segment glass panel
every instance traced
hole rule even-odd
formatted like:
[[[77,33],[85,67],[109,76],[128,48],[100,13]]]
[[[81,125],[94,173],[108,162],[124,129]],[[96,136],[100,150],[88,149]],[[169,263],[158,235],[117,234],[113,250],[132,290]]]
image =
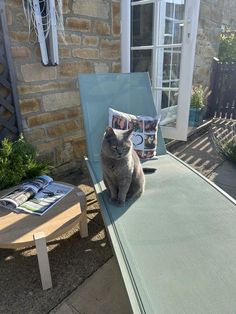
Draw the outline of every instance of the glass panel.
[[[153,26],[153,4],[146,4],[148,5],[143,5],[133,6],[131,9],[131,45],[134,46],[142,46],[151,45],[153,44],[152,40]]]
[[[181,53],[181,49],[179,48],[173,48],[171,49],[165,49],[164,51],[163,70],[163,83],[167,80],[171,81],[170,82],[174,80],[179,80],[180,72],[180,67]]]
[[[131,72],[149,72],[150,78],[152,77],[152,50],[134,50],[136,51],[131,51]]]
[[[168,90],[170,91],[162,91],[162,103],[161,116],[161,120],[160,124],[162,125],[174,127],[176,126],[177,110],[178,95],[178,91],[172,91]]]

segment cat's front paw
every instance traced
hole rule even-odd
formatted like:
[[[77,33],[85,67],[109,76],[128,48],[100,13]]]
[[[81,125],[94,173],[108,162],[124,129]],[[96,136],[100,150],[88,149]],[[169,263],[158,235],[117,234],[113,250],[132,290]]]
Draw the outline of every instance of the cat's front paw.
[[[117,199],[115,198],[110,197],[109,200],[110,203],[113,204],[117,204]]]
[[[125,205],[125,201],[121,200],[117,200],[116,206],[117,205],[119,207],[123,207]]]

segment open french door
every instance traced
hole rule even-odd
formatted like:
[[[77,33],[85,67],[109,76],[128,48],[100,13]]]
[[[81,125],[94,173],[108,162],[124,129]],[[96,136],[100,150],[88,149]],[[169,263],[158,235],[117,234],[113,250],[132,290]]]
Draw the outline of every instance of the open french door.
[[[193,70],[200,1],[201,0],[121,0],[121,58],[122,72],[149,72],[153,91],[154,100],[158,111],[161,115],[162,132],[164,137],[181,140],[186,140],[188,129],[188,121],[192,82]]]

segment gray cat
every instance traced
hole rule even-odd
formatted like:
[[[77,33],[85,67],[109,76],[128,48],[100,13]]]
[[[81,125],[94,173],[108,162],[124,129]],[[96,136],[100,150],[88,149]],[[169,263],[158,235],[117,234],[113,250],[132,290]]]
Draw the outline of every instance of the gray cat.
[[[128,199],[133,199],[140,196],[144,190],[145,178],[137,153],[133,149],[132,143],[130,139],[132,134],[132,129],[125,131],[112,129],[111,127],[107,127],[102,144],[101,157],[103,173],[103,179],[106,187],[110,195],[110,200],[120,206],[124,205],[125,201]]]

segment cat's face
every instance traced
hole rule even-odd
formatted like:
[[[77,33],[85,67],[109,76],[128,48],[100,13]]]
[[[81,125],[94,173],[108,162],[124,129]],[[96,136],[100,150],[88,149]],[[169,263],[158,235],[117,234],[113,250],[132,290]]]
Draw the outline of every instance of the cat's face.
[[[117,130],[113,129],[109,126],[106,130],[103,141],[102,148],[103,153],[107,156],[111,158],[118,159],[124,158],[130,151],[132,148],[132,143],[130,139],[132,133],[132,129],[124,131],[122,130]]]

